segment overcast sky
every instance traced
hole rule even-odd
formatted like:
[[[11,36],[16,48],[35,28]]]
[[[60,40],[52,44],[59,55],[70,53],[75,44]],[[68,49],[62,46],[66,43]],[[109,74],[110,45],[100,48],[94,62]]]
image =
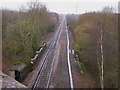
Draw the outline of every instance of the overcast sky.
[[[114,8],[116,12],[118,8],[118,1],[120,0],[99,0],[101,1],[95,0],[90,0],[92,1],[88,0],[38,0],[43,3],[48,7],[49,11],[60,13],[64,14],[69,13],[83,13],[93,11],[103,10],[101,9],[106,6],[110,6]],[[26,5],[26,2],[30,2],[31,0],[4,0],[0,0],[1,3],[0,8],[6,8],[14,10],[18,9],[17,10],[22,6],[20,5]],[[32,1],[36,1],[34,0],[32,0]]]

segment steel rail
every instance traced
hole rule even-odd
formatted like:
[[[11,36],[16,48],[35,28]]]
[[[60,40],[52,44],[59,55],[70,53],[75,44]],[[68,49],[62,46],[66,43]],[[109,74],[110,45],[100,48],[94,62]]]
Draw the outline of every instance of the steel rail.
[[[55,42],[57,39],[59,35],[58,35],[60,31],[61,23],[53,39],[53,43],[51,42],[47,52],[46,52],[45,56],[42,60],[42,62],[38,71],[32,84],[32,90],[35,90],[33,89],[37,88],[38,83],[41,77],[43,70],[44,69],[46,65],[48,60],[46,60],[46,59],[49,53],[50,54],[51,53],[50,50],[55,44]]]

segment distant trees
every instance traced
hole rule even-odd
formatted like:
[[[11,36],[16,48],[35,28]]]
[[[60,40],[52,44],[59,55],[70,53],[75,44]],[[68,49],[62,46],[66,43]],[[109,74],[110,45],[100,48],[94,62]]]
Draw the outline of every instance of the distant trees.
[[[80,15],[78,20],[75,26],[72,30],[74,41],[74,46],[80,45],[78,46],[81,48],[74,51],[80,52],[79,53],[81,60],[81,62],[85,65],[87,72],[91,73],[91,75],[95,77],[97,84],[98,82],[98,87],[104,88],[102,87],[109,88],[117,88],[118,86],[118,34],[118,14],[114,13],[113,14],[113,9],[108,7],[105,7],[102,12],[97,12],[87,13]],[[80,50],[80,51],[76,51],[78,50]]]
[[[24,63],[28,63],[31,57],[32,58],[34,55],[36,50],[39,49],[40,45],[48,35],[51,32],[50,27],[52,27],[52,31],[54,31],[54,28],[57,22],[57,20],[52,22],[50,18],[54,16],[50,16],[50,14],[46,7],[42,4],[38,2],[30,2],[32,3],[28,3],[28,9],[23,10],[21,8],[19,12],[15,11],[6,10],[2,10],[3,18],[2,23],[3,21],[3,28],[2,26],[3,36],[3,56],[6,57],[7,57],[14,61],[13,62],[17,63],[18,62]],[[55,17],[56,20],[59,17]],[[14,16],[12,15],[10,14],[14,14]],[[54,24],[51,24],[52,23]]]
[[[114,13],[114,11],[112,7],[107,6],[103,8],[102,12],[108,14],[110,13]]]
[[[72,29],[75,28],[75,25],[78,19],[78,15],[74,14],[68,14],[67,16],[66,14],[67,23],[69,26],[70,30],[74,30]]]

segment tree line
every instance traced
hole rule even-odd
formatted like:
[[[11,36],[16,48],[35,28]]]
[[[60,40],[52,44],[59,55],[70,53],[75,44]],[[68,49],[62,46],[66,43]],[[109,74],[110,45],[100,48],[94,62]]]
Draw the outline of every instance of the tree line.
[[[89,72],[95,79],[98,84],[97,83],[97,87],[99,87],[104,88],[102,87],[109,88],[117,88],[118,86],[118,14],[116,13],[114,13],[113,9],[109,7],[105,7],[101,12],[92,12],[86,13],[79,15],[78,20],[77,19],[75,23],[71,24],[74,18],[70,19],[70,17],[69,15],[67,16],[68,24],[72,27],[71,30],[74,41],[74,47],[75,51],[78,55],[79,61],[80,62],[84,65],[86,72]],[[71,19],[71,23],[70,21]]]
[[[46,6],[41,3],[37,2],[29,2],[31,3],[27,3],[27,9],[23,8],[20,8],[19,11],[14,11],[6,9],[2,9],[2,38],[3,54],[2,56],[6,58],[10,58],[8,59],[14,62],[12,63],[26,63],[26,64],[31,61],[29,60],[35,55],[35,51],[39,49],[41,44],[43,43],[50,33],[52,33],[55,29],[55,27],[58,21],[58,15],[55,13],[49,12]],[[54,19],[51,19],[52,18]]]

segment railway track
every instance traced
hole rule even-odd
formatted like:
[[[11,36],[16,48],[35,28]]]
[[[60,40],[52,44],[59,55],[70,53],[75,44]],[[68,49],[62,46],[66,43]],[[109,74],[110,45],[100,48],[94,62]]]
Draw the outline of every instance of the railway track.
[[[32,90],[35,90],[35,88],[38,88],[39,87],[39,82],[43,73],[44,69],[46,66],[48,62],[48,59],[46,59],[51,54],[51,49],[53,49],[55,45],[56,46],[56,44],[58,44],[58,41],[60,41],[58,40],[60,38],[61,27],[62,23],[60,23],[58,30],[56,31],[56,34],[54,36],[53,40],[52,40],[48,49],[43,59],[42,59],[42,62],[41,65],[39,66],[39,69],[38,72],[36,73],[35,78],[31,86],[32,86]],[[49,87],[49,83],[50,83],[50,78],[52,74],[52,67],[51,67],[51,69],[48,76],[49,76],[49,79],[48,78],[47,85],[46,86],[47,89]],[[53,66],[54,62],[55,59],[53,59],[51,66]],[[61,21],[62,22],[62,21]],[[57,42],[56,42],[57,41]],[[56,48],[56,47],[55,47]]]
[[[57,31],[55,33],[52,40],[51,41],[51,42],[46,52],[44,57],[43,57],[41,61],[42,61],[36,74],[35,73],[35,77],[31,86],[32,90],[35,90],[37,88],[49,88],[51,82],[51,78],[53,75],[53,69],[55,65],[53,64],[57,61],[55,60],[56,58],[57,49],[58,49],[61,36],[61,35],[63,28],[64,27],[66,31],[67,39],[68,40],[67,43],[67,57],[68,61],[67,59],[68,64],[67,67],[68,65],[69,79],[70,77],[69,82],[70,88],[73,88],[72,75],[70,66],[69,55],[69,44],[68,35],[67,26],[66,22],[65,17],[59,22],[61,22],[59,26]]]

